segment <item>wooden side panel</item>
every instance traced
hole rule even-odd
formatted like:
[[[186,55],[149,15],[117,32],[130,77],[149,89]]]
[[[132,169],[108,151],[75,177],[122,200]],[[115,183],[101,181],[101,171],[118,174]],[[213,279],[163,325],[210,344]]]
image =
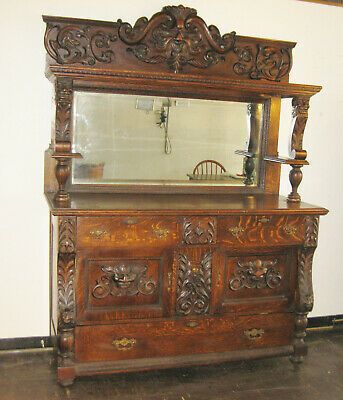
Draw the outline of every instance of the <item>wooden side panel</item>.
[[[245,317],[188,319],[152,322],[143,322],[132,324],[119,324],[110,326],[94,327],[76,327],[76,340],[75,357],[77,362],[98,361],[110,361],[132,359],[162,357],[170,357],[187,354],[200,354],[223,351],[264,348],[291,344],[294,320],[291,314],[274,314],[270,315],[258,315]]]

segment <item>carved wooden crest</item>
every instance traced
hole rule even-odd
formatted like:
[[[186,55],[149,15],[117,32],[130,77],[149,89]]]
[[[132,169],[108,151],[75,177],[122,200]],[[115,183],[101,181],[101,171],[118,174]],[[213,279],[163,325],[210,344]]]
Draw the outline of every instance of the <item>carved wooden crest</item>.
[[[119,29],[119,36],[123,42],[133,47],[128,48],[138,59],[147,63],[166,63],[172,71],[177,72],[181,71],[183,67],[188,64],[198,68],[206,68],[224,59],[224,54],[232,50],[235,42],[235,31],[221,36],[218,29],[212,25],[208,27],[204,21],[198,16],[196,10],[181,5],[163,7],[162,12],[157,13],[149,20],[145,17],[138,19],[133,28],[129,23],[122,24]]]

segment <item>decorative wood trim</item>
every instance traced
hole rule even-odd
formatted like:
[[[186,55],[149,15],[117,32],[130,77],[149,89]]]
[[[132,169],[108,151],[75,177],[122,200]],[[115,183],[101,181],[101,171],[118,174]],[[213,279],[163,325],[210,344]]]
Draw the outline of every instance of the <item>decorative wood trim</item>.
[[[147,266],[143,264],[129,264],[121,263],[120,265],[112,266],[102,266],[101,269],[105,274],[98,279],[95,286],[92,291],[92,295],[97,299],[102,299],[110,295],[113,296],[134,296],[139,294],[148,295],[153,294],[157,286],[157,284],[152,279],[147,277]]]
[[[237,266],[234,273],[234,277],[229,281],[229,285],[230,289],[235,291],[240,290],[244,288],[253,289],[261,289],[268,288],[273,289],[277,287],[281,284],[282,277],[278,270],[274,268],[277,264],[277,260],[272,260],[263,261],[257,258],[257,260],[245,262],[237,262]]]
[[[243,80],[287,81],[292,64],[292,49],[296,43],[238,36],[233,32],[221,35],[217,27],[213,25],[207,25],[203,19],[198,16],[195,9],[180,5],[165,7],[150,18],[140,17],[134,25],[122,21],[110,22],[43,16],[43,20],[47,23],[44,41],[45,47],[50,58],[48,61],[54,74],[54,66],[76,66],[69,70],[74,72],[78,66],[92,74],[107,70],[128,71],[142,71],[144,64],[153,72],[160,71],[177,74],[181,72],[187,74],[195,70],[201,75],[208,76],[207,70],[211,69],[216,77],[229,76]],[[130,68],[125,68],[124,63],[130,64]],[[63,72],[70,73],[65,67]]]
[[[177,286],[176,293],[177,297],[176,304],[176,313],[182,315],[198,314],[199,315],[208,313],[210,304],[210,297],[212,281],[212,253],[208,250],[200,260],[190,260],[186,254],[179,253],[178,264]]]
[[[314,216],[307,216],[305,219],[305,236],[304,247],[316,247],[317,245],[318,240],[319,222],[319,218],[318,216],[312,217]]]
[[[182,226],[182,235],[184,243],[193,245],[196,244],[211,244],[216,242],[217,230],[217,220],[211,217],[207,217],[205,218],[184,218]]]
[[[55,142],[67,142],[71,143],[71,116],[73,97],[73,82],[71,78],[57,78],[55,84],[55,98],[56,108],[55,131]]]
[[[58,256],[57,276],[58,296],[58,305],[59,311],[58,326],[58,330],[60,331],[73,326],[75,323],[75,260],[75,254],[66,254],[60,253]]]
[[[302,149],[303,141],[303,137],[308,117],[309,101],[309,97],[294,97],[292,101],[293,111],[293,116],[295,119],[295,123],[293,129],[291,140],[291,149],[293,153],[295,159],[305,160],[307,155],[306,151]]]
[[[75,253],[76,249],[76,217],[59,217],[59,253]]]
[[[309,312],[312,310],[314,301],[312,281],[312,265],[313,257],[315,249],[310,247],[299,250],[298,259],[298,299],[297,310],[301,312]]]

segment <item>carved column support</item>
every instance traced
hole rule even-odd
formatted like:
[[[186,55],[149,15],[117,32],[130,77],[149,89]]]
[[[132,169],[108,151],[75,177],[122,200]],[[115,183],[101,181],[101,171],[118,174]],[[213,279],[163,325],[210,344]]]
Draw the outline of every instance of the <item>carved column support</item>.
[[[303,175],[301,169],[302,165],[292,164],[291,166],[292,168],[289,174],[289,178],[292,188],[292,190],[287,199],[288,202],[299,202],[301,201],[301,197],[298,192],[298,188],[302,180]]]
[[[252,185],[254,182],[253,177],[253,173],[255,169],[255,162],[253,157],[246,157],[245,159],[244,170],[245,176],[246,176],[243,182],[246,185]]]
[[[305,222],[305,235],[303,247],[299,249],[298,254],[297,288],[296,301],[296,311],[294,337],[293,348],[294,346],[294,353],[291,358],[291,361],[295,363],[299,363],[303,361],[303,357],[307,354],[307,346],[305,342],[307,323],[307,314],[312,310],[314,301],[312,279],[312,265],[313,257],[317,244],[319,217],[306,217]]]
[[[55,101],[56,105],[55,128],[55,143],[60,142],[71,142],[71,117],[73,97],[73,82],[71,78],[57,78],[55,85]]]
[[[57,272],[58,311],[58,353],[60,357],[58,365],[63,366],[67,361],[73,357],[74,351],[74,337],[75,315],[76,311],[75,304],[75,275],[76,241],[76,217],[60,217],[58,231],[58,249]]]
[[[65,187],[70,175],[70,159],[68,158],[62,158],[58,157],[55,169],[55,175],[58,182],[58,187],[59,187],[58,191],[55,195],[54,200],[58,202],[68,202],[70,199],[69,193],[65,190]]]

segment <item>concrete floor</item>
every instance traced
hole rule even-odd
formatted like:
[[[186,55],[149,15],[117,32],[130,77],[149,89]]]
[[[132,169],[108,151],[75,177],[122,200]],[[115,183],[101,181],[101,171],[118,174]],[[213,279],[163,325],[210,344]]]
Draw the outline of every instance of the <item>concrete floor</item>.
[[[304,363],[299,367],[295,367],[285,358],[278,358],[245,362],[226,363],[219,365],[127,374],[77,378],[73,386],[65,389],[56,384],[55,371],[55,358],[51,350],[0,352],[0,400],[30,400],[79,399],[162,400],[221,400],[225,399],[234,400],[343,400],[343,332],[328,332],[326,333],[313,333],[308,336],[309,354]]]

